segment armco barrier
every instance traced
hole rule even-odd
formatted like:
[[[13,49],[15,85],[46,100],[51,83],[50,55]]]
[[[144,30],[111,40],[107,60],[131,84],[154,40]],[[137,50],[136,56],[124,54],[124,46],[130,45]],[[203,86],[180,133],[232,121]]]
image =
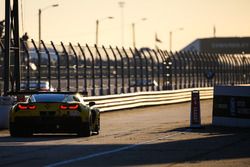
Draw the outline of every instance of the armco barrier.
[[[187,89],[178,90],[164,91],[160,91],[144,92],[132,93],[116,95],[103,96],[85,97],[85,102],[94,101],[96,102],[96,107],[100,108],[101,112],[118,110],[138,107],[149,106],[168,104],[178,103],[183,102],[187,102],[191,100],[191,92],[194,90],[199,90],[200,94],[200,99],[212,99],[213,97],[213,88],[191,88]]]

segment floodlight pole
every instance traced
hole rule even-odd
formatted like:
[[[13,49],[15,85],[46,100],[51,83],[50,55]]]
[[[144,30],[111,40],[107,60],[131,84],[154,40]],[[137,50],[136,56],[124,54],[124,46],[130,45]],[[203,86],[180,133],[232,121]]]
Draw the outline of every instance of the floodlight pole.
[[[6,96],[9,89],[9,73],[10,73],[9,69],[10,65],[9,66],[10,60],[10,38],[11,34],[10,33],[10,23],[11,11],[10,0],[5,0],[5,37],[4,44],[5,42],[4,48],[5,46],[4,63],[4,74],[3,72],[4,80],[4,96]]]

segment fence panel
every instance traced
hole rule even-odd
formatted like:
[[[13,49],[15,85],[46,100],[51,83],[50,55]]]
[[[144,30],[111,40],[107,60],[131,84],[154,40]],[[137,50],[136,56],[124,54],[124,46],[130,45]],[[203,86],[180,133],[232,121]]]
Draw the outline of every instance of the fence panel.
[[[170,52],[145,48],[137,49],[128,49],[108,46],[109,48],[95,46],[91,47],[86,44],[86,46],[60,43],[58,46],[53,43],[47,44],[41,41],[41,45],[38,49],[38,43],[33,40],[29,42],[21,40],[20,50],[21,62],[20,66],[21,72],[21,89],[23,83],[28,84],[36,82],[40,90],[40,83],[45,81],[57,91],[65,91],[88,92],[88,95],[94,96],[148,91],[155,91],[201,87],[210,87],[216,85],[250,84],[250,54],[223,54],[209,53],[187,52]],[[9,91],[15,91],[14,85],[18,82],[13,78],[14,70],[14,52],[12,49],[10,60],[10,86]],[[0,76],[1,79],[0,86],[1,95],[3,90],[3,71],[4,45],[0,41],[0,68],[2,72]],[[31,89],[27,86],[26,90]]]

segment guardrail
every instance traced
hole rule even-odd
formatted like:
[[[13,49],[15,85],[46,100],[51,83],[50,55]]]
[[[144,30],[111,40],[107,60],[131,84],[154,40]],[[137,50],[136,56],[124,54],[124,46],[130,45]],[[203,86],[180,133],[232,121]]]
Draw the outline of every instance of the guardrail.
[[[124,94],[116,95],[102,96],[86,97],[85,100],[87,102],[91,101],[95,101],[96,102],[96,106],[98,109],[99,107],[101,112],[111,111],[125,109],[133,108],[137,107],[150,106],[168,104],[187,102],[191,100],[191,92],[194,90],[198,90],[200,93],[200,99],[212,99],[213,97],[213,89],[214,88],[211,87],[207,88],[193,88],[178,90],[159,91],[145,92],[141,92]]]

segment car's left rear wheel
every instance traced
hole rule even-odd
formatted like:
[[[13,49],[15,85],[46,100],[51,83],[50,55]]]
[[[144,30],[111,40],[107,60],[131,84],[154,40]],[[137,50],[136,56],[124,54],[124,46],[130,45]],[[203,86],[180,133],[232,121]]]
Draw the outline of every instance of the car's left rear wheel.
[[[10,123],[9,129],[10,133],[10,136],[15,137],[28,137],[33,135],[33,133],[31,129],[27,129],[19,126],[17,126],[13,123]]]

